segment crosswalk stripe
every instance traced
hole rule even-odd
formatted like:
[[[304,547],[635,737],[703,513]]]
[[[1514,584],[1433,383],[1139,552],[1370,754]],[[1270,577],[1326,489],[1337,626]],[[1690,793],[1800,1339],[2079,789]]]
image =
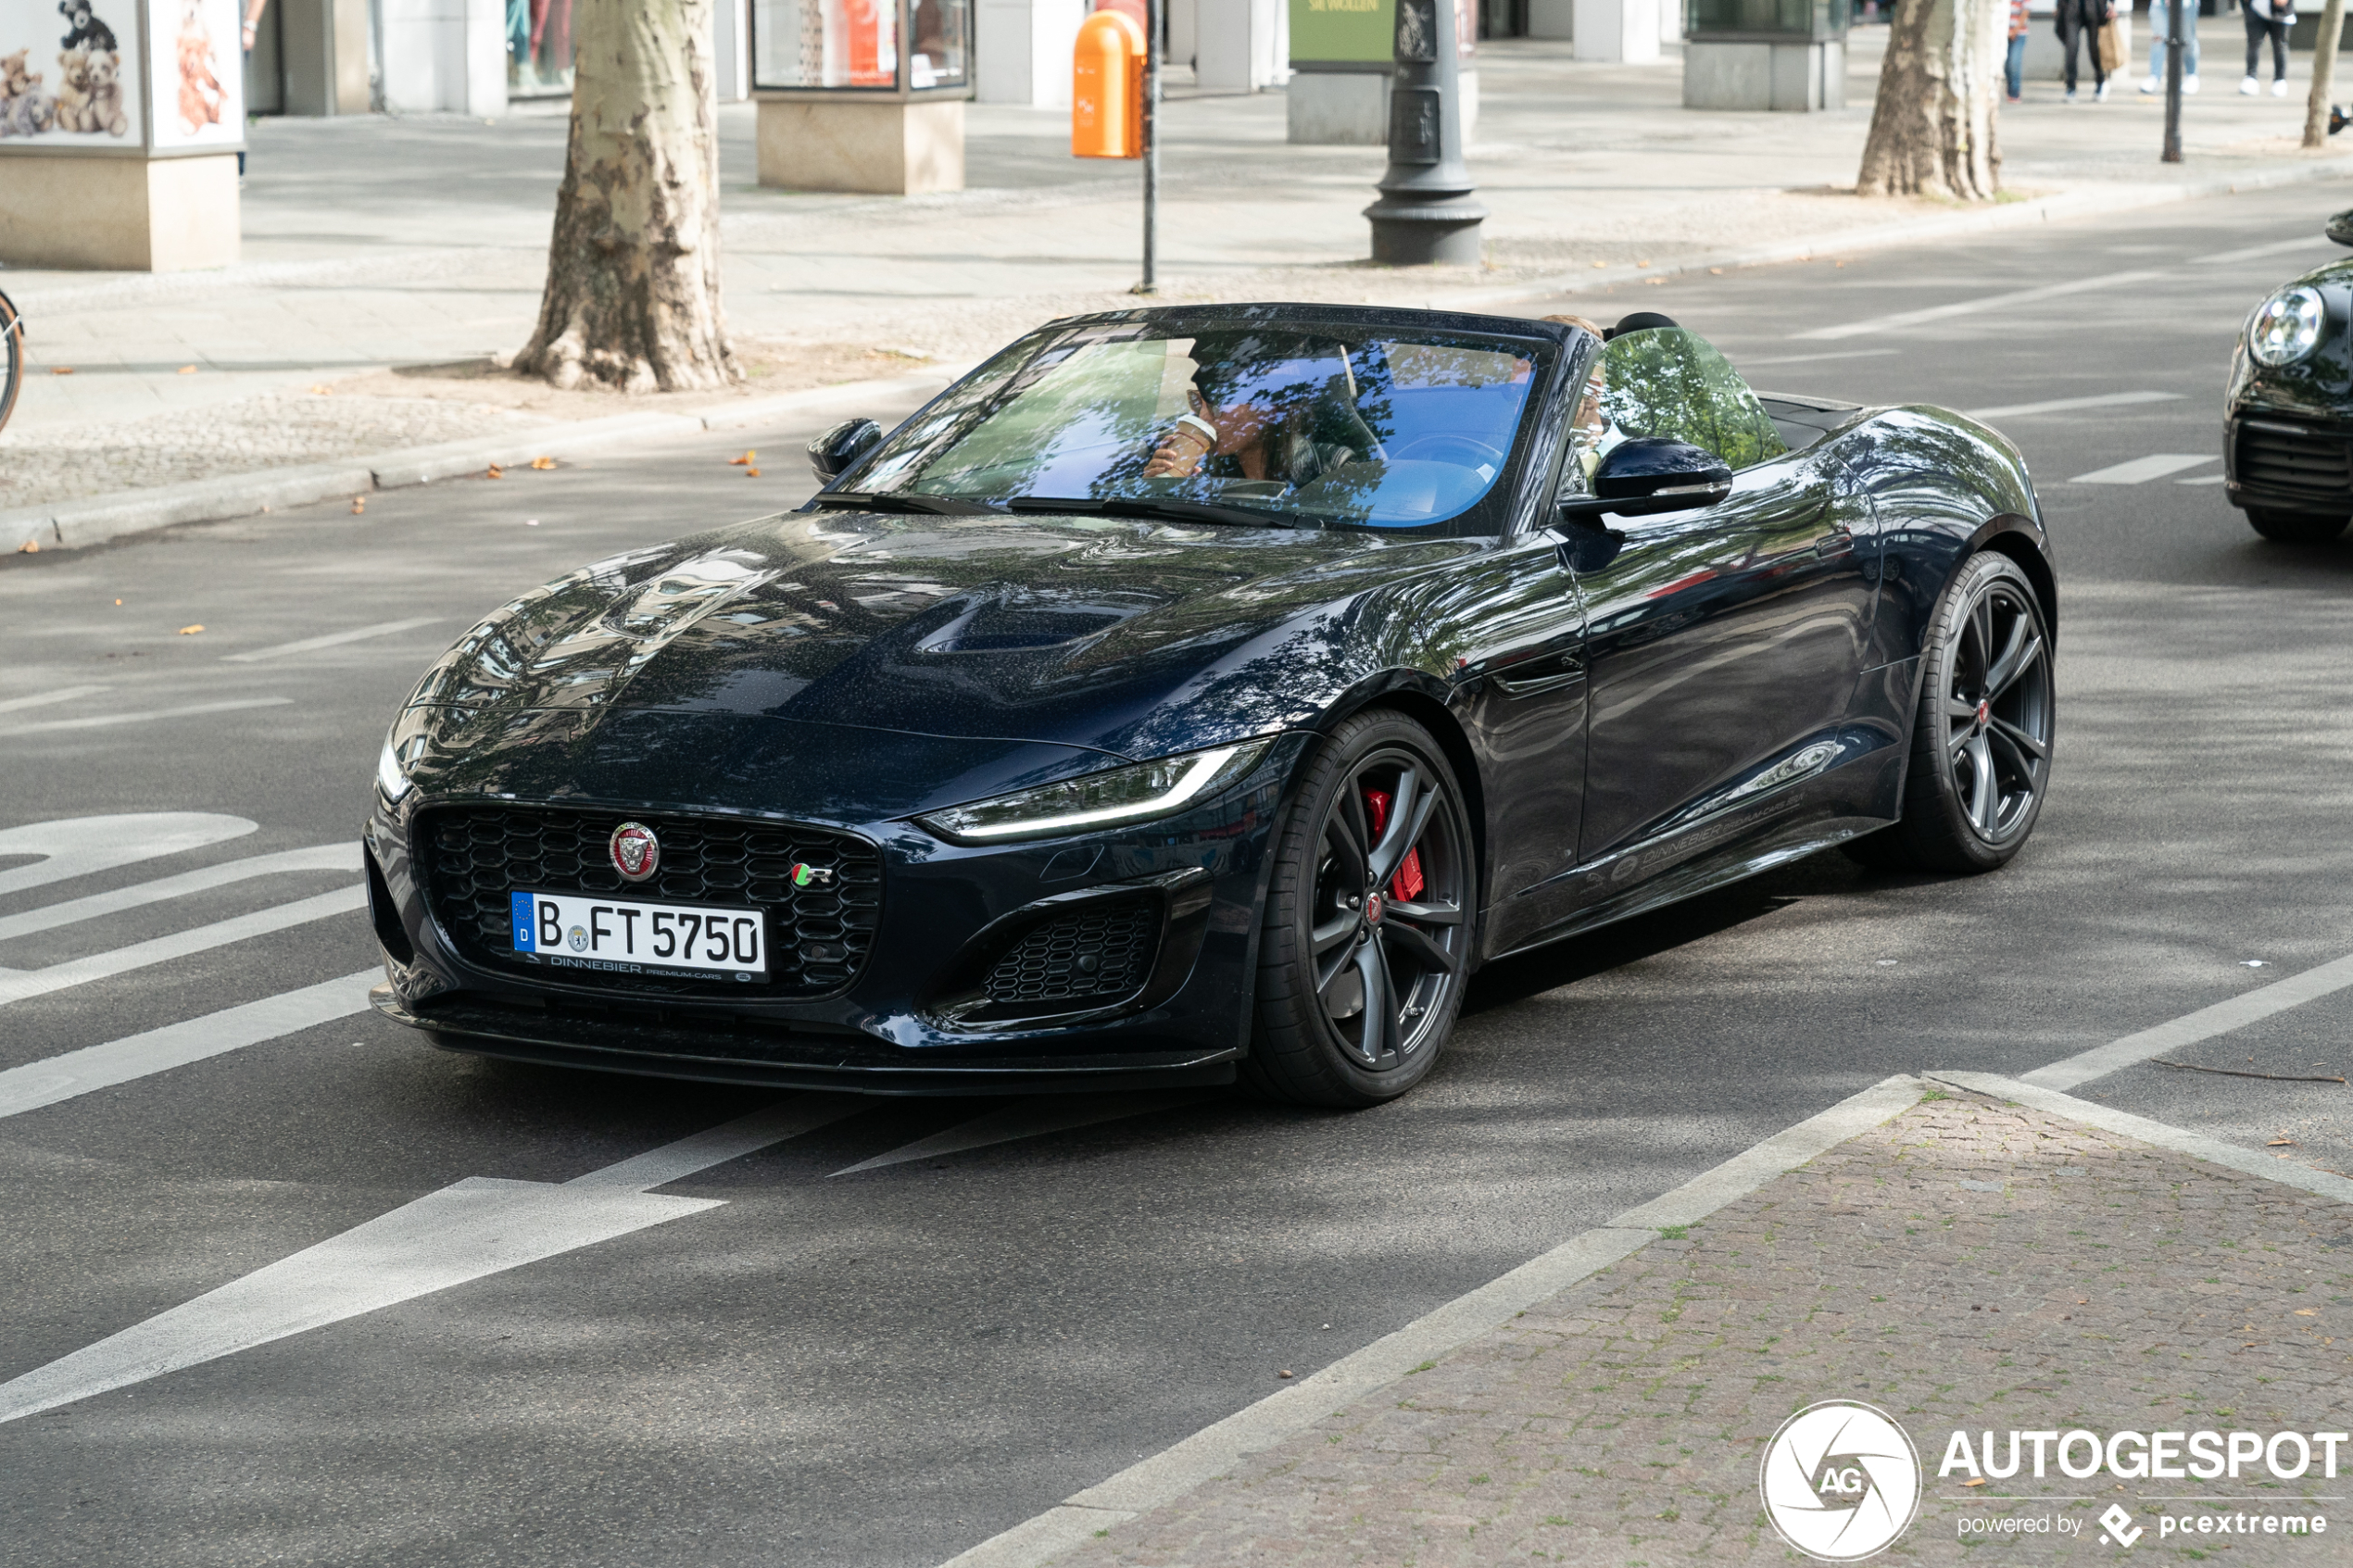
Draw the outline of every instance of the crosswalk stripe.
[[[185,705],[170,709],[110,714],[11,726],[0,733],[0,737],[12,738],[31,734],[109,726],[287,705],[295,699],[282,696]]]
[[[71,687],[0,701],[0,712],[11,712],[31,708],[49,706],[100,693],[107,689],[105,685],[84,685]]]
[[[368,1010],[368,989],[384,977],[381,969],[371,970],[0,1072],[0,1119],[273,1039]]]
[[[993,1111],[831,1173],[839,1176],[1084,1126],[1181,1107],[1209,1098],[1203,1090],[1135,1093],[1020,1102]]]
[[[335,633],[223,657],[223,662],[255,662],[319,650],[392,634],[436,623],[446,617],[426,616],[382,623]]]
[[[469,1177],[1,1385],[1,1424],[723,1205],[724,1200],[656,1195],[644,1188],[674,1181],[872,1107],[858,1097],[816,1094],[801,1096],[564,1184]]]
[[[1987,295],[1919,309],[1848,321],[1793,334],[1793,341],[1836,340],[1927,324],[1975,313],[2024,305],[2144,281],[2167,275],[2155,270],[2142,270]]]
[[[173,876],[44,907],[11,916],[0,916],[0,942],[9,939],[265,875],[308,871],[360,871],[360,848],[355,842],[278,852],[222,863]]]
[[[2228,263],[2259,258],[2298,250],[2316,250],[2319,244],[2327,243],[2324,235],[2315,231],[2296,238],[2229,250],[2192,258],[2195,264]]]
[[[362,909],[365,904],[364,887],[354,885],[86,958],[32,970],[0,970],[0,1007],[320,919]]]
[[[57,819],[0,830],[0,857],[29,855],[43,857],[33,864],[0,871],[0,897],[146,859],[181,853],[257,832],[258,824],[247,819],[220,813],[157,812]]]
[[[2167,401],[2181,400],[2183,395],[2171,392],[2147,390],[2090,395],[1964,410],[1967,417],[1981,420],[2003,418],[2014,418]]]
[[[2079,475],[2068,483],[2077,483],[2121,485],[2137,484],[2166,477],[2190,468],[2221,460],[2214,455],[2156,454]]]

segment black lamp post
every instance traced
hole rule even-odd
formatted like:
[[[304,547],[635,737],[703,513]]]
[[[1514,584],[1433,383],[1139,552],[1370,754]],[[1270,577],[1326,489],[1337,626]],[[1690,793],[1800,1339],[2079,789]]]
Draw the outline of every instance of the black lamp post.
[[[1397,0],[1387,171],[1378,186],[1381,198],[1365,210],[1372,230],[1373,260],[1389,265],[1477,265],[1480,258],[1481,225],[1488,212],[1475,200],[1475,186],[1463,160],[1456,7],[1463,0]]]

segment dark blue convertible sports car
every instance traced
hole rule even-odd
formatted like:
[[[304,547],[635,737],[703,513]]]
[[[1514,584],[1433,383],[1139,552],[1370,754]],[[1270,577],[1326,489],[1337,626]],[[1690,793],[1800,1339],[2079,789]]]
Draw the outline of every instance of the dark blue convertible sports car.
[[[1139,310],[1054,322],[1012,345],[890,433],[853,420],[811,448],[825,487],[802,509],[625,552],[521,596],[474,626],[425,675],[390,730],[365,836],[372,915],[389,976],[377,1008],[456,1049],[636,1073],[895,1093],[1232,1082],[1298,1101],[1362,1106],[1401,1094],[1431,1070],[1476,968],[1843,843],[1868,863],[1969,872],[2007,862],[2034,826],[2054,742],[2054,575],[2034,493],[2012,445],[1957,414],[1754,394],[1706,343],[1659,316],[1632,317],[1604,336],[1573,320],[1268,304]]]

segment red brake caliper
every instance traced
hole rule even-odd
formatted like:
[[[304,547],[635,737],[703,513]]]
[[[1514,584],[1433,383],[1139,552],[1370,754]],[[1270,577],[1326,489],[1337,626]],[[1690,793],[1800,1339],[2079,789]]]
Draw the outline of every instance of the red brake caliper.
[[[1389,894],[1391,898],[1407,902],[1416,901],[1426,888],[1417,846],[1409,850],[1393,875],[1389,887]],[[1384,831],[1393,797],[1386,792],[1367,789],[1364,795],[1372,821],[1372,830],[1376,839]]]

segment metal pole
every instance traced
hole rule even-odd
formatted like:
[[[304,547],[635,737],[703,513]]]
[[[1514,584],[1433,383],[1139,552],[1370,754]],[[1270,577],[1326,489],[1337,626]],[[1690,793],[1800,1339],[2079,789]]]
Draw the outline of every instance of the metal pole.
[[[1160,100],[1161,35],[1164,14],[1164,0],[1147,0],[1147,47],[1141,122],[1143,173],[1143,209],[1142,277],[1133,293],[1142,295],[1156,295],[1158,151],[1156,134],[1157,107]]]
[[[2200,0],[2171,0],[2168,30],[2165,126],[2161,162],[2182,163],[2181,116],[2185,52],[2184,26],[2195,26],[2195,10]]]
[[[1481,254],[1481,225],[1488,212],[1476,200],[1476,187],[1462,157],[1456,7],[1464,0],[1396,0],[1388,169],[1378,186],[1381,197],[1364,211],[1371,226],[1373,261],[1387,265],[1478,265]]]

